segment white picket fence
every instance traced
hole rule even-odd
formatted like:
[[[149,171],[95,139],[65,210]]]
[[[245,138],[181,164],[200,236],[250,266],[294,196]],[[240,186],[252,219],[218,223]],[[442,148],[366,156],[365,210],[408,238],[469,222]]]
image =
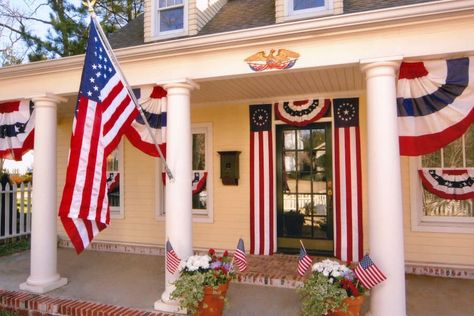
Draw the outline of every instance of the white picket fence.
[[[23,183],[18,186],[16,185],[11,185],[7,183],[5,186],[0,185],[0,240],[20,236],[29,235],[31,231],[31,217],[32,215],[31,211],[32,207],[31,201],[32,187],[31,183],[25,184]]]

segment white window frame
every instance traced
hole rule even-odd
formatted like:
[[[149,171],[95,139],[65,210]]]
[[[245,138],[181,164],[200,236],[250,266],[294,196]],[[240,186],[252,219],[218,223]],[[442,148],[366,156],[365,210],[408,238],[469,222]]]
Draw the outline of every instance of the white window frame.
[[[439,216],[425,216],[423,212],[423,189],[421,181],[418,174],[418,171],[421,167],[421,156],[419,157],[409,157],[410,188],[411,223],[412,231],[429,232],[454,233],[474,233],[474,217],[461,217]]]
[[[117,147],[118,151],[119,177],[119,182],[120,202],[120,206],[118,207],[114,206],[110,206],[110,218],[113,219],[124,219],[124,154],[124,150],[123,141],[121,141]]]
[[[293,10],[294,4],[294,0],[284,0],[284,11],[285,19],[288,20],[298,19],[323,16],[330,15],[334,14],[334,0],[325,0],[325,5],[320,7],[304,9],[300,10]]]
[[[160,9],[159,4],[159,0],[152,1],[153,5],[152,10],[152,15],[153,35],[154,39],[164,39],[188,35],[188,19],[189,21],[188,12],[188,0],[184,0],[182,5],[171,6],[164,9]],[[160,11],[172,8],[177,8],[183,6],[183,28],[181,29],[160,32]]]
[[[193,134],[200,133],[205,133],[205,155],[207,175],[206,192],[207,190],[207,210],[195,209],[192,210],[193,218],[193,222],[209,223],[213,222],[213,153],[212,145],[213,139],[212,123],[193,123],[191,129]],[[162,181],[162,172],[163,168],[161,159],[156,159],[156,165],[155,186],[156,190],[155,197],[155,216],[157,220],[164,220],[166,215],[164,211],[165,207],[164,197],[165,195],[164,187]]]

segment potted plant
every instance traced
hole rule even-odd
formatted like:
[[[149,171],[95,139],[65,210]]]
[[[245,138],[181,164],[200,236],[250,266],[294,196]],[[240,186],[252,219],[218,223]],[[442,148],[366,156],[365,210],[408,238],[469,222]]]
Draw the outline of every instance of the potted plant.
[[[224,307],[226,293],[230,282],[235,276],[232,263],[227,251],[224,252],[222,256],[217,256],[214,249],[209,249],[208,254],[202,256],[198,255],[192,256],[182,261],[179,267],[180,275],[174,284],[176,289],[171,293],[171,298],[178,301],[181,309],[191,315],[221,315]]]
[[[312,272],[309,278],[305,280],[303,286],[299,289],[299,293],[302,304],[303,315],[313,316],[322,315],[341,316],[345,315],[358,316],[363,303],[364,303],[366,290],[357,278],[352,270],[346,266],[336,261],[326,259],[321,262],[315,263],[312,267]]]

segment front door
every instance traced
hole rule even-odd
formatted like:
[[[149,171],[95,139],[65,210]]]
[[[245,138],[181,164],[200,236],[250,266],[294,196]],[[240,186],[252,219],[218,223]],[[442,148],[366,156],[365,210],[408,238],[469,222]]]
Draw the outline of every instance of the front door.
[[[301,239],[308,252],[320,254],[329,254],[333,252],[333,219],[332,196],[332,170],[331,123],[316,123],[303,127],[298,127],[283,125],[277,125],[277,136],[276,142],[277,152],[277,224],[278,250],[282,252],[294,253],[299,251]]]

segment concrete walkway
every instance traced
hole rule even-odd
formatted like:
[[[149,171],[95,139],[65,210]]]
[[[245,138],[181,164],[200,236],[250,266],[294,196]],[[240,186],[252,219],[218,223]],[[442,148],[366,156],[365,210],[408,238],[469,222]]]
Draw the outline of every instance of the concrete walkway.
[[[72,298],[88,301],[130,307],[147,311],[153,311],[153,304],[160,296],[164,288],[164,258],[160,256],[153,256],[87,251],[78,257],[73,250],[60,248],[58,252],[58,269],[61,275],[68,278],[69,284],[46,294],[51,297]],[[455,316],[474,315],[474,280],[452,279],[407,275],[407,314],[411,316],[437,315]],[[285,288],[244,284],[233,282],[228,293],[229,305],[224,312],[224,316],[251,315],[300,315],[299,302],[296,290]],[[17,291],[19,284],[25,281],[29,273],[29,251],[5,257],[0,257],[0,289]],[[364,312],[368,310],[368,302],[365,303]]]

